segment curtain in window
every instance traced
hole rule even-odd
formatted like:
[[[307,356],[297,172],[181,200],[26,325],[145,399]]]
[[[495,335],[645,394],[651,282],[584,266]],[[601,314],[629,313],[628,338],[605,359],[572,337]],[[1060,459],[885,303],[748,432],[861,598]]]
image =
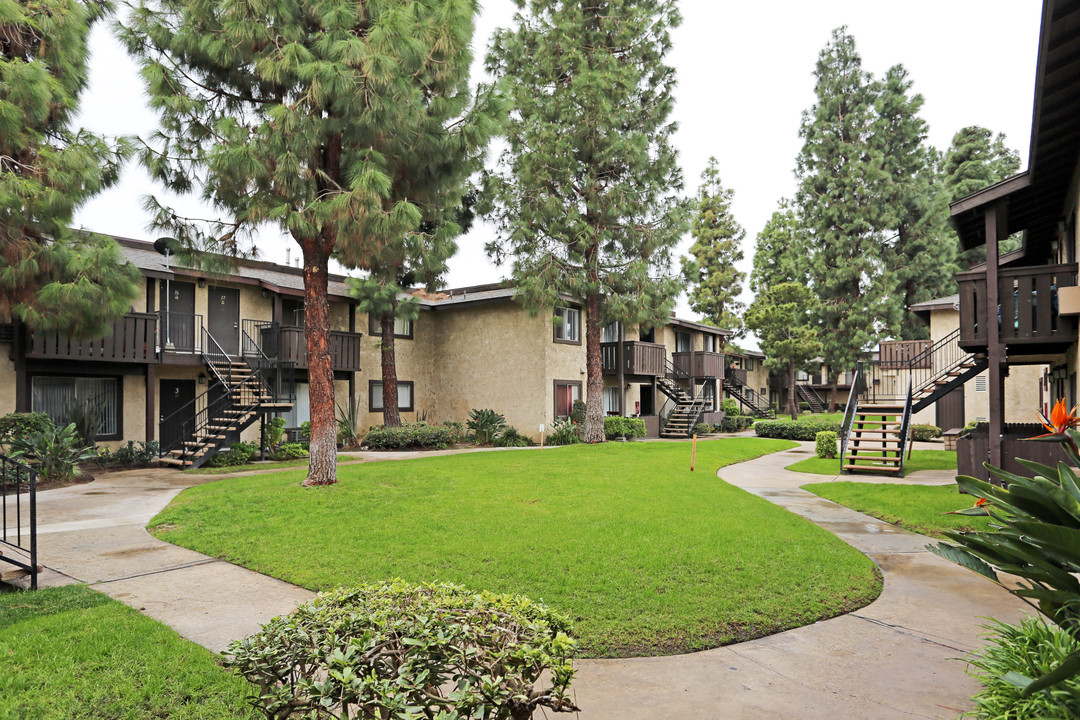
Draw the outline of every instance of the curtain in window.
[[[603,388],[604,414],[617,414],[620,412],[619,393],[619,388],[612,386],[606,386]]]
[[[676,352],[691,352],[691,337],[690,333],[676,332]]]
[[[394,331],[395,335],[402,335],[407,336],[412,334],[412,322],[413,321],[401,318],[395,318]]]
[[[605,326],[602,330],[602,342],[609,343],[618,342],[619,338],[619,322],[615,322]]]
[[[117,379],[111,378],[33,377],[32,382],[32,410],[36,412],[44,412],[58,425],[65,425],[69,423],[72,409],[78,404],[87,403],[100,411],[101,426],[99,433],[103,435],[118,435],[118,406]]]
[[[557,384],[555,387],[556,417],[569,417],[574,401],[580,400],[580,386],[576,384]]]
[[[576,308],[557,308],[554,315],[562,320],[556,324],[555,335],[556,338],[573,342],[579,341],[580,337],[580,311]]]
[[[405,381],[399,381],[397,386],[398,394],[398,405],[399,409],[412,407],[412,393],[413,389],[412,384]],[[382,410],[384,406],[383,395],[383,386],[381,382],[376,382],[371,385],[371,394],[372,392],[371,404],[374,410]]]

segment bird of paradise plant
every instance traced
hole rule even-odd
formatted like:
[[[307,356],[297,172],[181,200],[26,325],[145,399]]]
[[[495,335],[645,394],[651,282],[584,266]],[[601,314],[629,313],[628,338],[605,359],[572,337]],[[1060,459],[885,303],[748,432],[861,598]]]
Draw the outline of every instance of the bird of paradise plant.
[[[1033,440],[1046,440],[1054,442],[1072,442],[1067,433],[1070,429],[1080,426],[1080,416],[1078,412],[1080,405],[1075,406],[1068,411],[1064,398],[1060,398],[1052,409],[1049,419],[1041,411],[1037,411],[1040,422],[1048,432],[1028,439]]]

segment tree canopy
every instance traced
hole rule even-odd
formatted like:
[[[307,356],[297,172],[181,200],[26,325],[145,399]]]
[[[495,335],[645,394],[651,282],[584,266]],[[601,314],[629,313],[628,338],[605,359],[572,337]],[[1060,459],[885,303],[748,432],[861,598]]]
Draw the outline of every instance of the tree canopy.
[[[746,324],[759,338],[761,351],[767,356],[763,363],[770,371],[787,373],[788,379],[788,411],[793,420],[797,418],[799,409],[794,390],[795,384],[795,372],[805,368],[807,364],[821,353],[822,347],[814,320],[816,300],[812,291],[803,284],[790,282],[773,285],[759,293],[748,309],[746,315]]]

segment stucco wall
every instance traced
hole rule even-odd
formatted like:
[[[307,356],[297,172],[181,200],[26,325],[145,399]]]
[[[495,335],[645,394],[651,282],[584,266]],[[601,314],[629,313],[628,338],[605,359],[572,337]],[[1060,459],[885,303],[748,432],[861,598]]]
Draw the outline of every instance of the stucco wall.
[[[398,381],[413,382],[413,412],[401,412],[402,421],[410,422],[416,419],[418,414],[426,411],[429,422],[437,422],[434,418],[435,395],[432,380],[432,365],[435,330],[435,324],[431,312],[421,312],[418,318],[413,321],[413,338],[395,338],[395,364]],[[362,414],[361,428],[382,424],[383,419],[382,412],[370,412],[369,381],[381,381],[382,374],[381,367],[382,344],[380,335],[369,333],[370,323],[367,314],[357,313],[357,331],[363,333],[361,363],[362,371],[356,375],[356,393]],[[347,329],[347,306],[341,305],[346,308],[345,323],[343,329]],[[340,396],[347,397],[347,390]]]
[[[11,344],[7,343],[0,343],[0,416],[16,411],[16,377],[14,363],[10,358]]]

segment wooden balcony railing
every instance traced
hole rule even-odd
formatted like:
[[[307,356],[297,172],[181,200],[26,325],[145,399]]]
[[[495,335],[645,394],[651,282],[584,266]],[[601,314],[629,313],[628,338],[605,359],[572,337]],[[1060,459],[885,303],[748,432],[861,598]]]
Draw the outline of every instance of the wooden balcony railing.
[[[695,378],[721,378],[725,376],[724,353],[701,351],[692,351],[690,352],[677,352],[672,354],[672,360],[677,369]]]
[[[727,368],[725,372],[725,377],[730,380],[739,385],[747,386],[748,370],[741,368]]]
[[[918,360],[918,368],[929,368],[930,357],[925,353],[933,344],[930,339],[923,340],[897,341],[887,341],[879,343],[879,363],[882,368],[901,367],[909,369],[913,367],[912,362]]]
[[[1007,345],[1038,347],[1054,346],[1061,350],[1078,339],[1076,318],[1058,316],[1057,288],[1077,285],[1077,264],[1066,264],[999,269],[999,306],[991,314],[999,324],[1001,341]],[[960,347],[970,351],[984,349],[988,346],[988,315],[985,272],[968,272],[957,275],[960,299]]]
[[[76,360],[149,364],[157,362],[157,318],[156,314],[130,313],[112,322],[112,332],[104,337],[92,340],[83,340],[70,338],[58,332],[35,332],[30,335],[26,356],[30,358]]]
[[[333,369],[337,371],[361,371],[361,342],[362,334],[346,332],[333,331],[329,334]],[[307,368],[306,349],[306,340],[303,327],[294,326],[282,326],[280,330],[280,345],[276,358],[284,362],[294,362],[296,368]]]
[[[633,375],[659,376],[665,374],[666,346],[653,343],[634,341],[624,341],[624,374]],[[605,374],[618,374],[618,342],[614,343],[601,343],[601,351],[602,369]]]

